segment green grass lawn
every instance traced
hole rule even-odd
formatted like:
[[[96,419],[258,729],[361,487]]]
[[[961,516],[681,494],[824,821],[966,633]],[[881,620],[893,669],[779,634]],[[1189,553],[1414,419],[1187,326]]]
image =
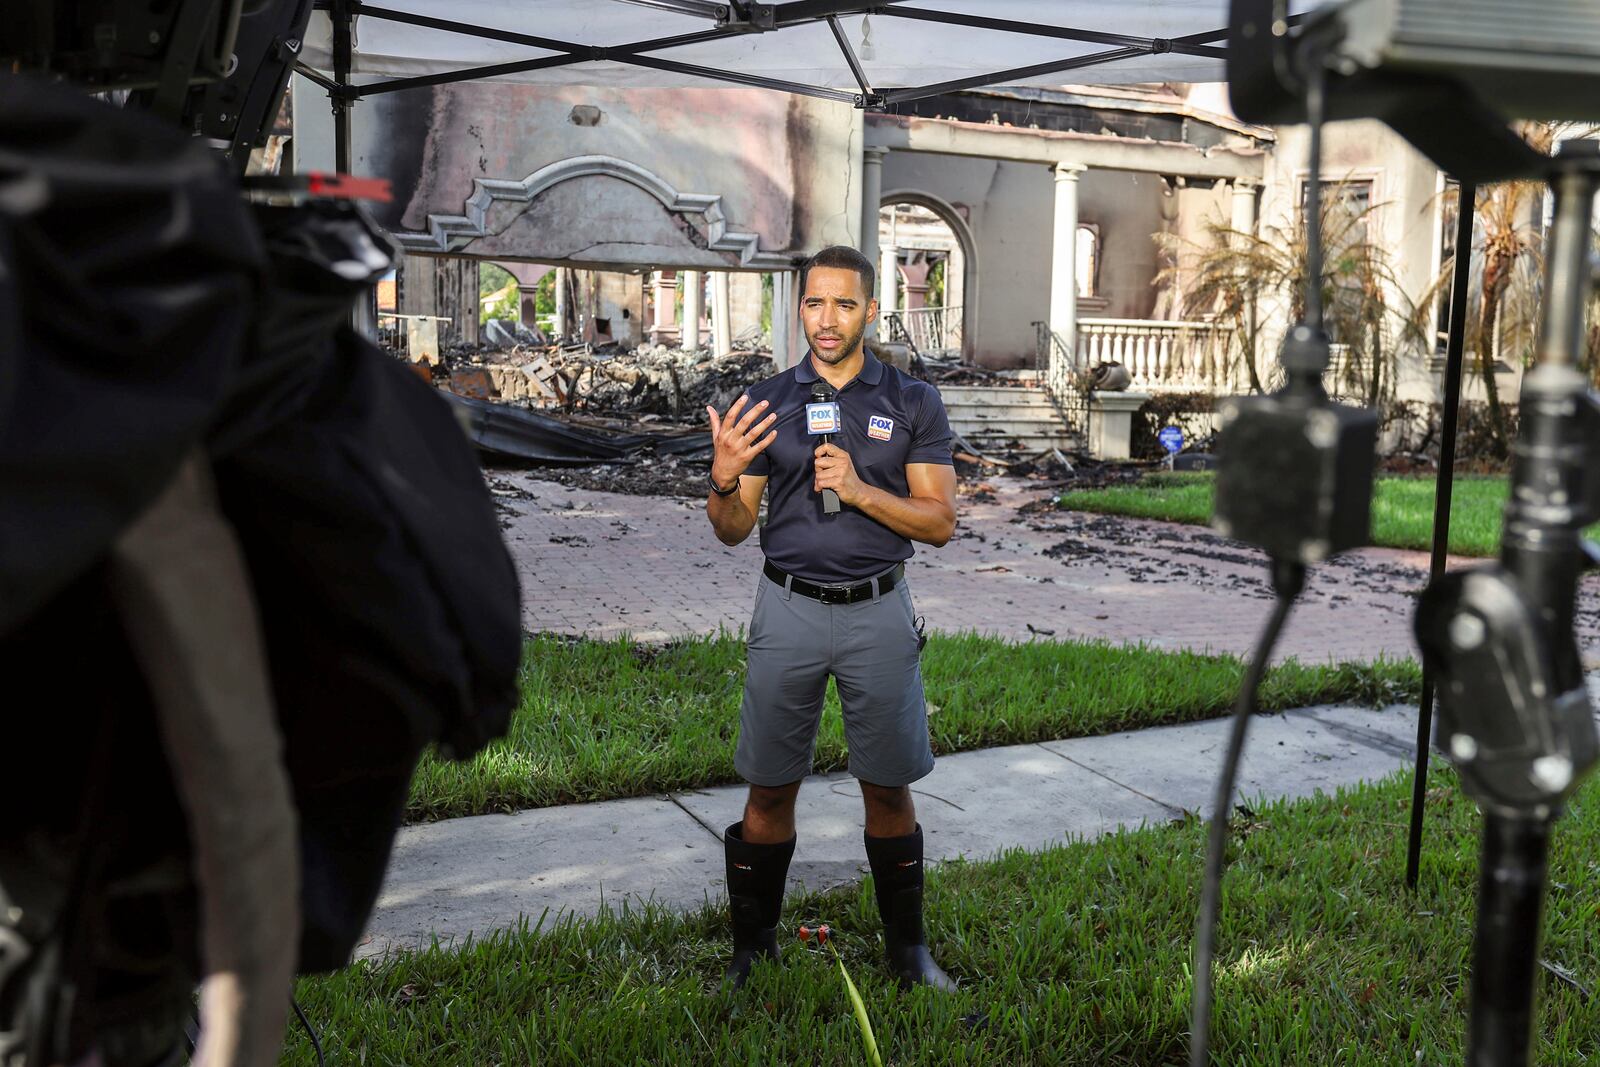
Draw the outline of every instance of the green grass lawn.
[[[1204,825],[1190,821],[988,862],[950,864],[929,872],[929,930],[940,960],[964,985],[955,997],[897,992],[879,961],[878,926],[868,884],[788,903],[783,937],[801,920],[829,922],[869,1008],[886,1065],[1106,1065],[1140,1067],[1185,1063],[1191,939],[1203,861]],[[1312,801],[1264,804],[1236,822],[1219,935],[1214,1062],[1231,1065],[1440,1065],[1461,1063],[1476,880],[1477,814],[1442,768],[1429,795],[1429,828],[1419,894],[1401,888],[1409,783],[1401,778]],[[861,1065],[865,1060],[840,978],[829,960],[788,941],[784,968],[760,970],[742,996],[717,990],[730,935],[722,910],[687,916],[636,913],[501,934],[461,949],[402,954],[299,984],[297,994],[336,1064]],[[1600,784],[1580,792],[1555,834],[1542,956],[1592,990],[1600,981],[1600,927],[1594,858],[1600,854]],[[1600,1000],[1542,974],[1536,1062],[1547,1067],[1594,1062],[1600,1055]],[[303,1029],[291,1027],[284,1064],[314,1063]]]
[[[509,734],[466,764],[425,758],[413,781],[407,818],[416,821],[623,797],[737,782],[732,762],[744,673],[743,640],[725,635],[654,646],[541,637],[529,642],[522,671],[522,699]],[[1236,658],[1093,643],[1045,642],[1014,644],[987,637],[931,635],[922,660],[933,745],[937,754],[1217,717],[1228,712],[1242,679],[1243,664]],[[1261,707],[1271,710],[1335,701],[1381,705],[1420,693],[1420,671],[1412,661],[1308,666],[1291,661],[1271,670],[1262,689]],[[837,697],[830,690],[817,747],[816,772],[844,769],[847,756]]]
[[[1063,508],[1195,524],[1209,524],[1212,508],[1213,476],[1209,473],[1156,472],[1132,485],[1066,492],[1059,500]],[[1431,477],[1382,477],[1377,480],[1372,510],[1372,543],[1392,547],[1425,550],[1431,548],[1435,484]],[[1449,551],[1462,555],[1489,556],[1498,553],[1502,511],[1507,495],[1507,480],[1496,477],[1465,476],[1456,478],[1452,495]]]

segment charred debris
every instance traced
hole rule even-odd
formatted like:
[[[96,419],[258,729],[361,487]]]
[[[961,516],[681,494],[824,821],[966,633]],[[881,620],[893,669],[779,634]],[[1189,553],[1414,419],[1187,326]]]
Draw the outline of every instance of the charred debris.
[[[540,478],[587,489],[636,495],[702,496],[712,452],[706,406],[724,412],[745,389],[777,372],[770,352],[746,345],[722,356],[663,345],[552,344],[498,337],[499,343],[454,346],[410,363],[418,375],[439,389],[454,406],[489,467],[525,469]],[[1138,475],[1082,455],[1053,449],[1041,454],[969,442],[958,434],[952,448],[963,495],[984,497],[990,477],[1022,477],[1048,488],[1129,480]],[[934,384],[1013,384],[1013,379],[1000,372],[886,350],[879,356]],[[404,350],[392,354],[410,361]]]

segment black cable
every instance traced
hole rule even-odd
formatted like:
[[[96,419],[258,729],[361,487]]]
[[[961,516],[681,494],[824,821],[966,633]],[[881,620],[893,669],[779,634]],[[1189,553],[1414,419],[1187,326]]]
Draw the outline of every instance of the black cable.
[[[319,1067],[325,1067],[324,1055],[318,1035],[301,1007],[295,999],[291,996],[291,1004],[295,1013],[306,1030],[313,1047]]]
[[[1260,635],[1234,710],[1228,745],[1214,801],[1214,808],[1209,830],[1208,853],[1196,933],[1190,1067],[1207,1067],[1209,1022],[1212,1002],[1212,963],[1231,804],[1250,715],[1255,709],[1260,683],[1294,601],[1303,586],[1306,572],[1302,563],[1273,560],[1272,581],[1277,598],[1272,614]]]

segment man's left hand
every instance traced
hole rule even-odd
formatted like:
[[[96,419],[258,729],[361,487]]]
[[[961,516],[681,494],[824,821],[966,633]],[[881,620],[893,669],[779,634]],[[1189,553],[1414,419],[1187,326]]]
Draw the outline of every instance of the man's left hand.
[[[841,504],[853,506],[859,502],[866,488],[856,474],[850,455],[834,443],[820,445],[814,452],[814,492],[832,488],[837,494]]]

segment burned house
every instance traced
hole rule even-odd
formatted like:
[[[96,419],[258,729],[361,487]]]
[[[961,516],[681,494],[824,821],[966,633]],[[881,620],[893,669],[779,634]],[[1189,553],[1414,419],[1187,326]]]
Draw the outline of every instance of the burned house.
[[[946,396],[959,427],[1041,444],[1084,440],[1106,455],[1126,454],[1129,418],[1151,392],[1230,393],[1248,388],[1235,327],[1186,299],[1182,262],[1156,241],[1200,247],[1213,224],[1253,234],[1262,215],[1292,213],[1303,174],[1293,136],[1234,120],[1217,86],[1011,88],[952,93],[908,103],[892,113],[865,113],[842,102],[734,88],[619,89],[481,82],[440,85],[365,99],[353,131],[352,170],[390,179],[396,196],[379,214],[406,252],[396,284],[395,314],[439,318],[442,343],[478,340],[478,264],[499,263],[519,282],[523,323],[546,337],[633,350],[647,345],[729,352],[735,341],[769,350],[780,369],[804,353],[794,314],[796,266],[808,253],[831,242],[857,245],[880,264],[881,339],[977,368],[1014,371],[1032,391]],[[1384,240],[1407,251],[1407,289],[1420,294],[1439,260],[1438,172],[1392,140],[1357,131],[1332,141],[1332,165],[1366,175],[1383,207]],[[296,168],[331,167],[332,122],[321,89],[296,78]],[[1084,374],[1104,361],[1125,365],[1132,383],[1122,395],[1086,392]],[[1286,310],[1267,305],[1255,355],[1268,360]],[[1002,427],[976,413],[1003,403],[1032,407]],[[554,309],[541,317],[530,297],[553,274]],[[1408,371],[1414,392],[1433,387],[1426,361]]]

